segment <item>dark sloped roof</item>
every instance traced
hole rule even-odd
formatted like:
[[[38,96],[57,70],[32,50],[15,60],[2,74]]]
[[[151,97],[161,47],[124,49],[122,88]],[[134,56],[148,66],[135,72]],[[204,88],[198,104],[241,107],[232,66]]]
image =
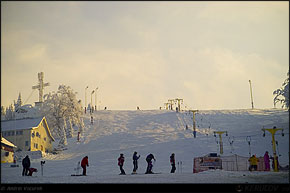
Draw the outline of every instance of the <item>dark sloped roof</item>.
[[[37,127],[40,123],[43,118],[44,117],[41,117],[37,118],[31,118],[15,120],[3,121],[1,121],[1,131],[8,131],[17,130],[30,129],[34,127]]]

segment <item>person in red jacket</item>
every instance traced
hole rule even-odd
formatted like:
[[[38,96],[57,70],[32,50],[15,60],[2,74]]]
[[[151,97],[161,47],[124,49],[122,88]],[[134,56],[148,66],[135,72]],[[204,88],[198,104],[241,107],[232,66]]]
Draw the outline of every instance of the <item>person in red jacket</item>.
[[[118,159],[118,164],[120,168],[121,173],[119,174],[121,175],[125,175],[125,172],[123,168],[124,163],[125,159],[123,155],[124,154],[120,154],[120,157]]]
[[[86,166],[89,166],[88,161],[88,156],[86,156],[82,159],[81,164],[82,169],[83,167],[83,175],[86,175]]]

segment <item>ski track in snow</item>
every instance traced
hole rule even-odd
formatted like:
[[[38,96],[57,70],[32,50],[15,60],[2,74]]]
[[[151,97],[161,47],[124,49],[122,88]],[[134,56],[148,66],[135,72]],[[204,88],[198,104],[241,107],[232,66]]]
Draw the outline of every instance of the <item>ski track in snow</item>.
[[[289,112],[281,109],[238,109],[236,110],[200,110],[196,114],[197,137],[193,139],[192,130],[192,113],[162,110],[118,111],[102,110],[93,114],[95,124],[91,125],[89,113],[84,116],[85,129],[80,142],[76,142],[76,130],[74,137],[68,139],[68,149],[55,155],[49,154],[42,159],[34,159],[31,166],[36,168],[40,171],[34,174],[35,177],[21,177],[22,170],[21,163],[19,168],[11,168],[9,164],[1,164],[1,183],[8,183],[210,183],[289,183],[289,172],[254,172],[242,171],[236,172],[219,170],[209,171],[193,174],[193,158],[219,151],[212,131],[228,131],[228,136],[223,135],[224,155],[230,155],[231,147],[228,141],[229,136],[234,136],[234,153],[243,156],[249,156],[249,147],[245,137],[252,134],[251,152],[259,156],[263,156],[266,150],[272,155],[271,136],[266,132],[266,137],[262,137],[262,127],[271,128],[275,126],[279,128],[284,128],[285,137],[281,137],[281,132],[277,132],[275,138],[279,143],[278,150],[281,155],[279,159],[280,164],[284,166],[289,163]],[[132,156],[135,150],[140,154],[138,173],[144,173],[147,165],[145,159],[149,153],[153,153],[157,160],[152,170],[163,173],[152,175],[133,175],[119,176],[120,171],[116,161],[120,153],[124,153],[125,161],[124,169],[129,175],[133,169]],[[87,170],[88,176],[72,177],[71,174],[76,173],[77,164],[87,154],[89,158],[89,166]],[[174,152],[176,156],[176,163],[182,161],[182,173],[169,174],[170,170],[169,156]],[[40,160],[45,160],[44,176],[41,176]],[[188,130],[184,129],[187,123]]]

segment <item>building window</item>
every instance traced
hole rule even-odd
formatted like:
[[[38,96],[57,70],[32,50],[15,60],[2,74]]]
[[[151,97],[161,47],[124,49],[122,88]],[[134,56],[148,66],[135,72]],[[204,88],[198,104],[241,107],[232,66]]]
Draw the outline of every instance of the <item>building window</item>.
[[[37,150],[38,148],[38,144],[36,143],[34,143],[34,146]]]
[[[13,131],[11,131],[11,136],[14,136],[15,132]]]
[[[46,141],[46,137],[44,137],[44,141]]]
[[[35,135],[33,131],[32,136],[33,138]]]
[[[8,157],[9,156],[9,152],[5,152],[5,156]]]
[[[37,132],[36,135],[38,137],[40,137],[39,132]]]
[[[25,146],[28,146],[28,143],[30,142],[26,141],[25,142]]]
[[[41,144],[40,148],[42,152],[43,150],[43,146]]]
[[[23,135],[23,131],[16,131],[16,135]]]

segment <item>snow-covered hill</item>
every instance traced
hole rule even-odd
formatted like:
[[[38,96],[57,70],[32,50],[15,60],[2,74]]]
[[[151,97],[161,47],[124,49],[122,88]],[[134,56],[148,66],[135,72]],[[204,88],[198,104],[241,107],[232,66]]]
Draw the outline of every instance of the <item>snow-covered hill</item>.
[[[229,155],[233,153],[243,156],[249,156],[249,146],[246,138],[251,135],[251,153],[262,157],[267,150],[272,156],[271,136],[268,132],[264,138],[262,128],[273,128],[273,126],[284,129],[285,137],[280,130],[274,136],[278,142],[279,160],[281,166],[289,165],[289,112],[281,109],[245,109],[243,110],[199,110],[196,116],[197,135],[194,139],[192,132],[192,113],[162,110],[132,111],[98,111],[93,114],[94,124],[90,123],[90,115],[84,116],[85,131],[78,144],[76,137],[68,139],[68,149],[56,155],[48,155],[42,159],[32,160],[32,167],[40,168],[40,160],[45,160],[44,176],[39,172],[35,174],[39,178],[22,178],[21,173],[22,168],[10,168],[8,164],[2,164],[1,181],[5,183],[94,183],[159,183],[203,183],[202,179],[206,179],[205,183],[211,182],[216,183],[225,182],[223,183],[265,182],[284,183],[289,181],[288,172],[241,172],[212,171],[193,174],[193,158],[215,152],[219,152],[219,148],[213,133],[215,131],[227,131],[229,136],[223,135],[224,155]],[[129,175],[133,170],[132,157],[134,150],[140,154],[138,173],[144,173],[146,169],[145,157],[150,153],[154,154],[156,160],[153,171],[162,173],[159,178],[146,175],[141,175],[137,177],[127,176],[119,176],[120,171],[116,160],[122,152],[125,157],[125,164],[124,169]],[[77,178],[70,176],[79,162],[86,154],[89,158],[89,166],[87,172],[88,176]],[[176,163],[182,162],[182,173],[170,174],[169,156],[175,152]],[[234,140],[232,148],[229,142],[229,138]],[[275,175],[276,182],[270,180]],[[261,176],[258,179],[252,176]],[[251,176],[247,178],[240,176]]]

